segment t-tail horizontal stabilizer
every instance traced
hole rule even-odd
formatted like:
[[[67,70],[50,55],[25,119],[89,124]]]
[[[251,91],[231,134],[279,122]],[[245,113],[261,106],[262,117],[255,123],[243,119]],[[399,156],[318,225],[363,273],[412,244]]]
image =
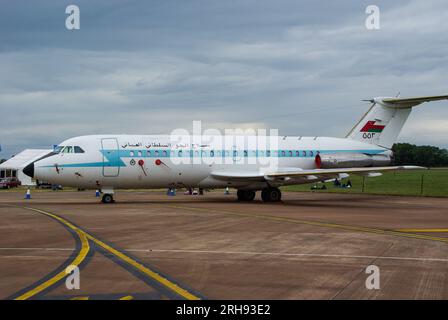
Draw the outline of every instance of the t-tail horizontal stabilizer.
[[[409,98],[380,97],[368,100],[373,104],[360,120],[347,135],[346,138],[372,144],[378,145],[382,147],[390,149],[396,141],[401,130],[409,116],[413,107],[425,102],[444,100],[448,100],[448,95],[442,95],[438,96],[429,96]]]
[[[416,106],[422,103],[427,102],[442,100],[446,100],[448,99],[448,95],[442,95],[440,96],[428,96],[424,97],[404,98],[384,98],[383,97],[382,102],[386,104],[391,105],[396,108],[407,108],[411,107]]]

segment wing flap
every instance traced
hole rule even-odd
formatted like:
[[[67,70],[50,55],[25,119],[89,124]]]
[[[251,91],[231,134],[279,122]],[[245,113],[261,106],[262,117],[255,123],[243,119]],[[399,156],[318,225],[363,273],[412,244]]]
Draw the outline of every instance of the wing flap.
[[[211,175],[214,179],[229,181],[229,180],[236,181],[265,181],[264,174],[257,171],[218,171],[216,172],[212,172]]]

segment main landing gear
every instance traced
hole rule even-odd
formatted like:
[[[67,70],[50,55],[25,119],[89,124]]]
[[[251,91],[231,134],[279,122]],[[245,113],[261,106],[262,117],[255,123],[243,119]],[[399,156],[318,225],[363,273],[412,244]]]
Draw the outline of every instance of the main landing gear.
[[[270,187],[263,189],[261,193],[262,200],[265,202],[279,202],[281,199],[281,193],[280,189],[273,187]]]
[[[261,196],[262,200],[265,202],[279,202],[281,199],[281,192],[278,188],[272,187],[267,187],[269,188],[262,189]],[[249,202],[254,200],[256,193],[255,191],[249,190],[238,190],[237,193],[238,201],[240,201]]]
[[[111,194],[103,194],[102,199],[102,203],[109,204],[114,202],[113,195]]]
[[[253,201],[255,197],[256,193],[255,191],[249,190],[238,190],[237,193],[238,201],[244,201],[248,202],[249,201]]]

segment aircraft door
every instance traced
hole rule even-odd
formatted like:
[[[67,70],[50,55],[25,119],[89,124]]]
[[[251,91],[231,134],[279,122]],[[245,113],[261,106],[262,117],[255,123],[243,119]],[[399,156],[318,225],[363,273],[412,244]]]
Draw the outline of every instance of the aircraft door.
[[[103,138],[101,141],[102,146],[103,158],[103,176],[108,177],[115,177],[119,175],[119,171],[120,169],[119,165],[120,161],[118,140],[115,138]]]

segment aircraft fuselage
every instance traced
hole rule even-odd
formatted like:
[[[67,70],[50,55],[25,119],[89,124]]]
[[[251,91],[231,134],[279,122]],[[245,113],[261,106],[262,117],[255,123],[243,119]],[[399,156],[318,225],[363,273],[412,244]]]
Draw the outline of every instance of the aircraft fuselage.
[[[316,155],[351,155],[355,154],[366,155],[381,155],[390,154],[389,150],[378,146],[344,138],[312,137],[275,137],[275,142],[268,148],[249,147],[235,143],[226,147],[219,143],[190,144],[175,144],[170,141],[170,136],[136,135],[94,135],[71,138],[61,143],[59,152],[34,163],[34,178],[43,181],[81,188],[162,188],[180,186],[205,188],[230,187],[242,187],[253,184],[249,181],[237,181],[212,178],[211,173],[215,171],[230,171],[235,172],[254,171],[273,172],[272,163],[275,163],[276,169],[316,169]],[[282,184],[310,183],[309,179],[303,180],[283,181]],[[254,188],[263,188],[255,183]]]

